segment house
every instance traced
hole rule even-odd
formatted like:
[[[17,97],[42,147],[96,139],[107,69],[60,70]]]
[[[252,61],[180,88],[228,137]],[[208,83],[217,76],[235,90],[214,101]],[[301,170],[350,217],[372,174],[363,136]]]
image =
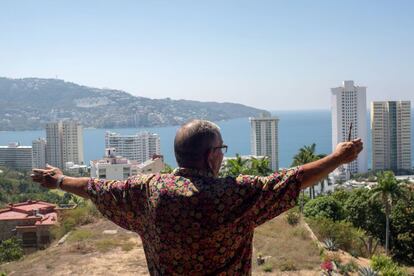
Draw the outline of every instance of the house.
[[[32,201],[30,200],[25,202],[14,204],[9,204],[7,208],[3,209],[0,209],[0,241],[8,239],[14,236],[22,240],[22,245],[25,247],[43,247],[48,244],[51,240],[50,228],[57,223],[57,219],[58,217],[55,205],[44,201]]]

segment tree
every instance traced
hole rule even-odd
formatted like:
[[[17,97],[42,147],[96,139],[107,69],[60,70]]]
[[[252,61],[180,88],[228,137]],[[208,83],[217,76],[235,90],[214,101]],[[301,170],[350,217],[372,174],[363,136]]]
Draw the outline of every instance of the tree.
[[[390,222],[390,215],[393,204],[393,200],[399,197],[401,198],[403,196],[402,191],[392,171],[386,171],[378,173],[378,183],[373,189],[373,194],[371,198],[373,200],[378,198],[382,201],[385,211],[386,224],[385,247],[386,255],[388,255],[389,251]]]
[[[334,221],[342,220],[344,216],[343,208],[340,203],[331,196],[321,196],[306,203],[304,208],[304,212],[305,216],[310,217],[323,217],[328,218]]]
[[[266,176],[272,173],[273,172],[271,168],[270,167],[270,162],[269,158],[263,158],[259,159],[252,157],[250,161],[251,162],[250,166],[250,170],[249,174],[253,175]]]
[[[342,193],[337,191],[332,195],[336,198],[341,197],[346,200],[341,204],[344,207],[346,220],[351,222],[355,226],[364,229],[367,233],[367,234],[375,237],[384,242],[385,230],[383,226],[385,223],[385,216],[382,207],[381,202],[377,201],[369,200],[372,196],[373,192],[369,190],[364,188],[356,189],[346,192],[349,194],[345,199],[345,195],[339,195]]]
[[[160,173],[172,173],[173,171],[173,169],[170,165],[166,164],[165,163],[163,170],[162,169]]]
[[[13,238],[5,240],[0,243],[0,263],[3,262],[7,262],[17,260],[23,257],[23,250],[21,244],[21,240],[19,240],[13,237]]]
[[[393,243],[393,255],[399,260],[406,262],[407,264],[414,265],[414,197],[414,190],[404,189],[404,192],[407,196],[405,200],[400,200],[394,205],[392,209],[390,218],[392,222],[390,226],[391,230],[391,235]]]
[[[241,174],[249,174],[249,169],[247,165],[248,159],[244,159],[238,154],[236,154],[236,158],[227,160],[222,172],[225,176],[229,176],[236,177]]]
[[[315,152],[316,146],[315,142],[309,146],[304,146],[300,148],[298,153],[293,157],[293,161],[291,166],[297,166],[304,165],[304,164],[318,160],[326,156],[327,155],[321,154],[317,155]],[[309,188],[310,193],[310,197],[311,199],[315,197],[314,187],[313,186]],[[302,189],[301,206],[301,212],[303,212],[303,207],[304,203],[303,201],[304,196],[304,192]],[[320,182],[324,182],[324,178],[323,180]]]

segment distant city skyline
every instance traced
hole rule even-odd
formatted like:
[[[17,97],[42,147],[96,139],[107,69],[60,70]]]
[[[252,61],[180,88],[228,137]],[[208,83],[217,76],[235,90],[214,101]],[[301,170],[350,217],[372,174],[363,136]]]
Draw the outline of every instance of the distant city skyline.
[[[367,96],[367,110],[372,101],[414,100],[414,80],[411,75],[414,59],[414,16],[414,2],[410,1],[291,1],[287,2],[267,1],[243,1],[173,2],[161,1],[151,2],[137,1],[107,2],[94,0],[62,2],[50,1],[1,1],[0,11],[0,76],[15,78],[33,77],[58,78],[92,87],[120,89],[137,96],[207,101],[234,102],[269,110],[294,110],[329,109],[330,88],[345,80],[353,80],[366,86],[370,92]]]

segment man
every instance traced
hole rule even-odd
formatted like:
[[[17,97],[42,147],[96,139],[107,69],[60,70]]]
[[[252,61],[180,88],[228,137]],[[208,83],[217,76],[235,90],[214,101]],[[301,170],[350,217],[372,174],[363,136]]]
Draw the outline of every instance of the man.
[[[180,128],[176,135],[174,145],[176,159],[179,166],[172,174],[157,174],[132,176],[127,181],[120,181],[66,177],[58,168],[35,169],[32,176],[34,180],[51,189],[58,187],[63,190],[92,200],[103,215],[125,229],[137,232],[142,239],[149,271],[153,275],[168,275],[172,274],[191,275],[245,275],[251,273],[252,246],[254,228],[294,206],[300,190],[312,186],[340,165],[354,160],[363,147],[361,139],[339,144],[336,150],[327,157],[305,165],[275,173],[267,177],[241,175],[236,178],[228,177],[219,179],[218,175],[224,152],[228,149],[223,143],[219,128],[211,122],[200,120],[193,120]]]

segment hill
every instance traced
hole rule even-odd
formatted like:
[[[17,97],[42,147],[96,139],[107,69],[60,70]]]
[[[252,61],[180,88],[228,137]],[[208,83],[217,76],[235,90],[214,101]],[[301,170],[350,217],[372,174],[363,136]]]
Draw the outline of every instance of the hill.
[[[95,222],[78,228],[71,232],[66,241],[57,247],[56,242],[46,249],[25,256],[22,260],[0,265],[0,272],[5,272],[9,275],[109,275],[148,275],[146,262],[141,240],[136,234],[125,230],[105,219],[100,219]],[[255,231],[253,259],[253,275],[320,275],[320,262],[319,251],[304,227],[302,221],[298,226],[293,227],[287,224],[283,215],[260,227]],[[265,274],[263,266],[257,266],[256,261],[257,254],[262,254],[266,260],[267,266],[273,272]]]
[[[175,125],[181,124],[193,118],[207,119],[214,121],[244,117],[255,116],[266,111],[239,104],[231,103],[203,102],[185,100],[155,99],[134,96],[126,92],[112,89],[101,89],[84,86],[58,79],[47,79],[35,78],[13,79],[0,77],[0,130],[24,130],[41,129],[46,122],[67,119],[76,119],[85,127],[107,128],[124,127],[141,127]]]

